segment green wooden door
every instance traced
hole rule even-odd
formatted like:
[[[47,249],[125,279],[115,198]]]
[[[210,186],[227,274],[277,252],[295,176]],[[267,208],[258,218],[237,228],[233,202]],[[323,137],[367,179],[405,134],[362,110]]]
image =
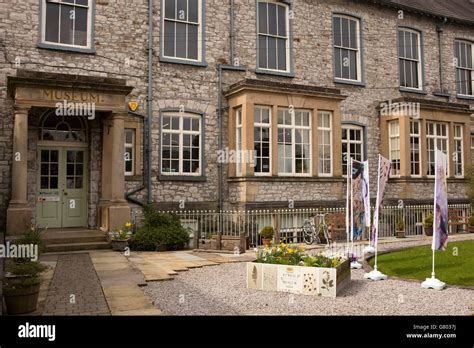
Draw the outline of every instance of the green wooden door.
[[[87,227],[87,153],[86,149],[82,148],[48,147],[41,147],[38,152],[39,164],[38,176],[39,188],[37,198],[37,207],[36,209],[37,223],[42,226],[47,226],[50,228],[73,227]]]
[[[85,167],[87,162],[85,149],[79,149],[65,148],[63,150],[64,162],[63,168],[65,175],[63,178],[62,186],[63,198],[62,209],[63,227],[83,227],[87,226],[87,201],[86,178],[86,169]]]

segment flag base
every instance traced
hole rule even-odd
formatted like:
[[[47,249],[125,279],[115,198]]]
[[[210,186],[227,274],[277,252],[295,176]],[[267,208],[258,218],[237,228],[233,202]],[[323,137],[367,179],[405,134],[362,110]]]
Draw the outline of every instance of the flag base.
[[[364,275],[364,279],[376,281],[383,280],[387,280],[388,278],[388,276],[382,273],[376,269],[374,269],[374,270]]]
[[[355,261],[356,262],[351,262],[351,269],[361,269],[362,267],[362,266],[359,262]]]
[[[421,287],[426,289],[430,289],[441,290],[445,288],[446,288],[446,284],[443,282],[433,277],[431,278],[427,278],[426,281],[421,284]]]
[[[373,246],[369,245],[363,249],[363,253],[366,254],[376,253],[375,252],[375,248]]]

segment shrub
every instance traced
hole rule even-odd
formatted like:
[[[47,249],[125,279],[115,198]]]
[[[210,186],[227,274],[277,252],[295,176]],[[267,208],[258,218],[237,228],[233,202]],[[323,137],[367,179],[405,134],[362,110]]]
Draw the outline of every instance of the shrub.
[[[41,235],[45,230],[46,229],[39,226],[33,225],[32,225],[26,234],[22,235],[20,238],[15,241],[15,244],[20,245],[38,245],[38,251],[40,254],[44,252],[45,248],[45,244],[43,240],[41,239]]]
[[[175,215],[155,212],[157,211],[150,205],[144,208],[144,220],[142,225],[132,237],[130,244],[131,250],[142,251],[156,251],[159,247],[163,247],[169,250],[178,250],[183,249],[189,242],[189,233],[181,224],[179,217]]]
[[[426,228],[429,228],[433,226],[433,222],[434,216],[433,218],[433,213],[429,213],[426,217],[423,222],[423,226]]]
[[[398,221],[397,226],[397,231],[404,231],[405,229],[405,224],[403,220],[402,219]]]
[[[470,215],[468,219],[468,223],[470,227],[474,227],[474,214],[473,214],[471,215]]]
[[[264,239],[272,239],[274,235],[274,230],[272,226],[266,226],[265,228],[264,226],[260,232],[261,237]]]

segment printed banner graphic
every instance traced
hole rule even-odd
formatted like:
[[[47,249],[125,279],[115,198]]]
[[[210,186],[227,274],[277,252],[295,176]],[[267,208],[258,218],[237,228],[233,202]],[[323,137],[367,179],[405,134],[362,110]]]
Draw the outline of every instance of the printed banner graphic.
[[[368,163],[352,160],[352,176],[351,180],[352,188],[352,198],[353,215],[352,236],[352,240],[361,240],[363,232],[367,223],[370,224],[370,201],[368,204],[369,208],[367,213],[366,210],[367,199],[369,199],[368,194],[369,190],[368,173],[365,173],[368,168]]]
[[[375,210],[373,219],[372,234],[371,239],[376,246],[378,239],[378,228],[379,212],[380,206],[382,202],[385,189],[389,177],[391,166],[391,162],[386,158],[380,155],[379,156],[378,178],[377,187],[377,194]]]
[[[447,192],[446,169],[447,158],[445,154],[438,150],[437,149],[435,157],[435,189],[434,210],[433,237],[432,250],[446,250],[448,239],[448,209]]]

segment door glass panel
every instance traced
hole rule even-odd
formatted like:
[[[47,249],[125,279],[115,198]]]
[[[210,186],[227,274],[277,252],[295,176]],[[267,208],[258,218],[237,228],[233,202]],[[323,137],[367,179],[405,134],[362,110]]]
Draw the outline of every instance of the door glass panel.
[[[73,176],[74,174],[74,164],[67,164],[67,175],[69,176]]]
[[[74,183],[74,177],[67,177],[66,183],[67,187],[67,189],[73,189],[75,188]]]
[[[52,163],[50,166],[50,175],[57,176],[58,174],[58,164],[56,163]]]
[[[47,176],[42,176],[41,179],[41,189],[48,189],[49,187],[49,181]]]
[[[77,189],[82,189],[83,187],[83,179],[82,177],[78,177],[76,178],[75,187]]]
[[[56,177],[51,176],[50,179],[50,187],[48,188],[53,189],[58,189],[58,179],[57,175]]]

